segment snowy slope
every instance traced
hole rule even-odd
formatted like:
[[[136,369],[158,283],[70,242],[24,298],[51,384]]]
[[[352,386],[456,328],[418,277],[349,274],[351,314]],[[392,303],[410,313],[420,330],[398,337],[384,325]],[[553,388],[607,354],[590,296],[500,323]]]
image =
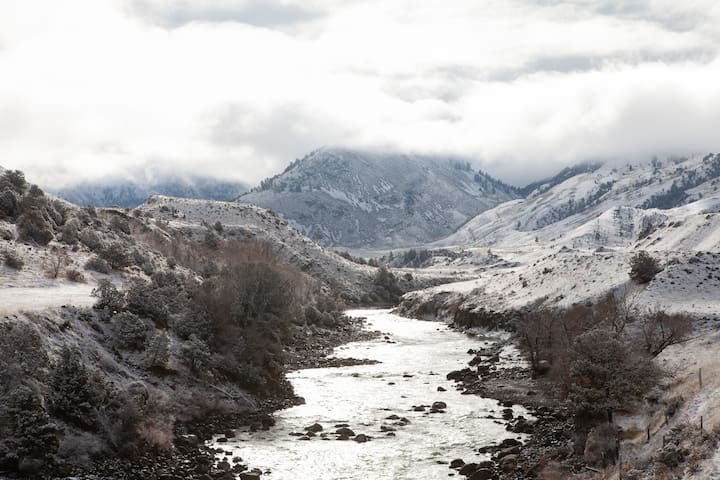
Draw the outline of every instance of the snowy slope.
[[[239,202],[255,204],[277,212],[299,230],[323,244],[357,247],[405,246],[424,243],[446,236],[475,215],[500,203],[518,197],[517,191],[481,172],[473,171],[467,162],[445,158],[409,155],[374,153],[332,148],[323,148],[294,163],[282,174],[263,182],[260,187],[239,197]]]
[[[374,268],[351,262],[309,239],[268,210],[251,205],[240,204],[235,202],[225,202],[158,196],[153,196],[138,208],[160,220],[169,222],[171,227],[202,238],[207,230],[206,226],[221,222],[227,235],[239,238],[256,238],[270,241],[276,248],[281,257],[310,275],[343,285],[350,291],[359,295],[376,274]]]
[[[720,195],[718,191],[720,170],[720,154],[682,159],[670,159],[644,164],[615,167],[607,165],[571,176],[556,184],[540,185],[525,198],[502,204],[475,217],[453,234],[437,242],[437,246],[464,245],[490,246],[531,245],[537,243],[559,243],[570,246],[578,246],[590,239],[594,245],[631,245],[648,231],[654,230],[666,220],[678,221],[690,214],[712,213],[718,210]],[[698,238],[697,245],[703,244]],[[586,238],[578,243],[578,238]]]

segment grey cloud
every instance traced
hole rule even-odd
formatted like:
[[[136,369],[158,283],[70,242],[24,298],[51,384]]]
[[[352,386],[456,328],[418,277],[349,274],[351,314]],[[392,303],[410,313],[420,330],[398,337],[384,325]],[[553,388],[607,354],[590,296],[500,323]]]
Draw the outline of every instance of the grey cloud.
[[[706,48],[692,48],[683,50],[662,52],[646,51],[630,51],[609,55],[600,56],[590,55],[585,56],[575,55],[562,55],[538,57],[527,62],[519,68],[501,69],[486,72],[485,79],[491,81],[510,82],[527,75],[542,73],[561,73],[565,74],[586,72],[600,70],[609,64],[637,65],[658,62],[669,64],[687,62],[706,63],[715,59],[717,53],[714,49]]]
[[[622,1],[614,0],[532,0],[528,3],[550,6],[570,5],[583,10],[590,16],[594,14],[617,18],[651,22],[656,24],[667,30],[677,32],[686,32],[691,31],[705,24],[708,20],[703,11],[696,10],[694,11],[689,8],[682,9],[683,3],[678,1],[675,9],[670,10],[656,7],[652,1],[642,0],[626,0]]]
[[[316,19],[323,16],[322,12],[301,7],[267,0],[254,0],[235,2],[230,1],[220,2],[190,2],[179,0],[171,0],[160,3],[156,0],[129,0],[129,8],[132,13],[151,22],[167,28],[176,28],[194,22],[237,22],[257,26],[271,28],[289,27]]]
[[[265,114],[241,104],[233,104],[215,112],[209,133],[210,141],[217,146],[230,149],[244,147],[252,149],[266,158],[274,159],[274,169],[280,168],[293,159],[304,155],[322,145],[348,143],[352,133],[338,126],[333,120],[316,115],[297,105],[285,105]]]

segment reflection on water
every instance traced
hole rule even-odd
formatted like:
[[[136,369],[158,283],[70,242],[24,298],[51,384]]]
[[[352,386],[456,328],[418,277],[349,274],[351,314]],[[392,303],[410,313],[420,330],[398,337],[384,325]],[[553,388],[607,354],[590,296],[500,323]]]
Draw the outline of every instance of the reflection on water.
[[[452,471],[440,462],[462,457],[466,462],[486,459],[472,451],[479,446],[518,436],[505,431],[504,425],[486,416],[501,417],[497,401],[459,393],[445,376],[448,372],[468,366],[467,349],[485,346],[482,342],[451,330],[439,323],[413,320],[390,314],[387,310],[355,310],[347,313],[368,318],[368,327],[389,333],[391,344],[382,339],[345,345],[336,351],[336,356],[377,359],[382,364],[303,370],[289,375],[297,394],[305,398],[306,404],[276,413],[277,425],[270,430],[256,433],[238,432],[237,437],[220,446],[243,459],[248,466],[271,470],[270,479],[407,479],[447,477]],[[334,434],[323,440],[319,436],[303,441],[289,433],[302,432],[316,421],[324,427],[323,432],[334,432],[336,424],[347,424],[357,434],[362,433],[372,437],[370,442],[339,441]],[[446,402],[445,414],[413,411],[413,406],[431,404],[436,401]],[[386,419],[393,414],[411,421],[405,426],[393,425],[396,421]],[[394,437],[381,430],[382,425],[396,429]],[[528,413],[521,407],[515,406],[515,415]]]

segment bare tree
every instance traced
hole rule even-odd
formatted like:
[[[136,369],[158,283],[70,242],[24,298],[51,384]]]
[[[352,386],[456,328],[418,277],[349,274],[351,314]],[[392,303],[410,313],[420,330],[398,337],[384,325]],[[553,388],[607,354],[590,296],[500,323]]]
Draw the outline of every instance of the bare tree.
[[[49,258],[45,261],[46,269],[46,275],[50,278],[55,279],[63,272],[64,268],[70,264],[70,258],[64,249],[56,248],[52,248]]]
[[[666,348],[671,345],[679,343],[687,339],[692,331],[692,320],[689,316],[682,314],[668,314],[657,309],[644,316],[641,327],[641,336],[645,351],[654,357],[658,355]]]

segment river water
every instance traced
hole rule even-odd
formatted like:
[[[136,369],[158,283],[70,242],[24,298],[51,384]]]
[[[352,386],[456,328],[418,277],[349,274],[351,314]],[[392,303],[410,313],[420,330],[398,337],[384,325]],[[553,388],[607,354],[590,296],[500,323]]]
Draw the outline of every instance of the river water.
[[[337,357],[366,358],[380,360],[379,364],[347,367],[310,369],[293,372],[289,376],[297,394],[305,398],[306,404],[276,412],[277,425],[268,431],[254,432],[238,431],[236,437],[218,446],[241,458],[251,467],[270,471],[264,478],[276,480],[321,479],[331,480],[447,478],[452,471],[443,463],[459,457],[467,462],[485,460],[486,456],[475,453],[477,447],[520,436],[506,431],[499,419],[502,409],[495,400],[460,394],[445,377],[448,372],[466,367],[470,357],[466,350],[481,348],[488,343],[454,331],[441,323],[414,320],[393,315],[387,310],[353,310],[348,315],[367,318],[367,328],[386,333],[389,338],[348,344],[334,351]],[[333,433],[337,424],[347,424],[357,434],[363,433],[373,438],[370,442],[339,441]],[[306,441],[289,433],[301,432],[316,422],[322,425],[330,440],[323,440],[318,436]],[[413,406],[431,404],[437,401],[446,402],[445,414],[413,411]],[[398,421],[386,419],[393,414],[411,421],[405,426],[393,425]],[[505,364],[517,362],[519,358],[511,350],[503,360]],[[394,437],[381,432],[381,425],[396,429]],[[524,408],[514,405],[514,415],[528,415]]]

